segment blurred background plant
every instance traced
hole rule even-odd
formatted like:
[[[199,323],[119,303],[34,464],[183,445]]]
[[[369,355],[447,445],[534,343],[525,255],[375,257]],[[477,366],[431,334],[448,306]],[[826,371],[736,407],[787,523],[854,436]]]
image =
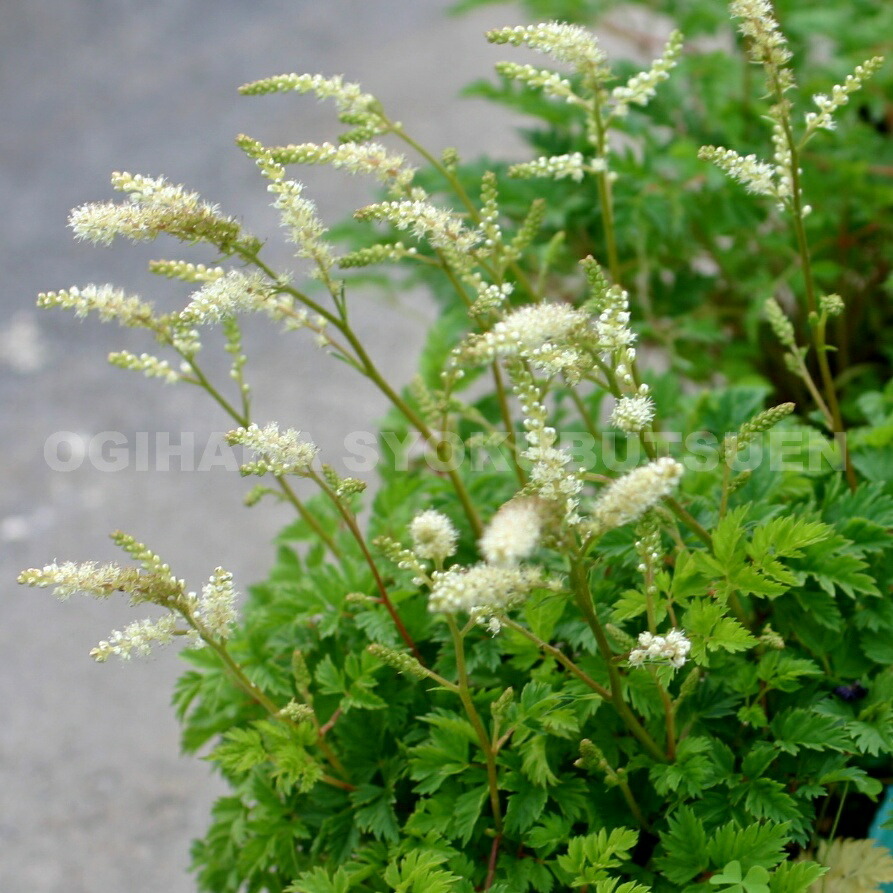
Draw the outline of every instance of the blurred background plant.
[[[617,250],[623,281],[632,287],[634,312],[643,338],[661,346],[672,369],[697,382],[723,378],[768,385],[776,402],[792,400],[801,408],[811,403],[801,380],[791,372],[761,313],[765,298],[780,295],[802,341],[809,324],[791,225],[770,201],[729,189],[722,174],[697,159],[701,145],[726,145],[742,154],[770,158],[764,79],[747,58],[722,4],[688,0],[653,0],[635,5],[607,0],[526,0],[514,5],[495,0],[464,0],[453,7],[458,14],[485,5],[504,5],[509,16],[518,6],[534,20],[558,19],[620,34],[639,51],[638,58],[611,60],[619,84],[658,54],[672,26],[685,34],[685,46],[673,75],[644,109],[631,104],[611,165],[619,176],[614,188]],[[846,424],[864,423],[880,398],[873,396],[890,380],[893,357],[891,288],[893,209],[893,70],[888,64],[838,114],[843,137],[821,133],[804,149],[801,186],[812,211],[805,221],[818,291],[844,295],[848,311],[830,324],[831,363],[841,394]],[[867,0],[838,5],[778,0],[776,12],[793,54],[791,63],[801,107],[847,77],[864,59],[889,52],[893,37],[893,5]],[[534,154],[552,156],[589,151],[579,109],[553,100],[509,77],[472,83],[466,92],[527,114],[533,121],[522,133]],[[552,183],[544,227],[560,240],[550,244],[550,272],[557,295],[561,279],[582,255],[606,256],[600,206],[593,186],[568,179]],[[537,182],[505,178],[501,193],[504,211],[520,218],[538,193]],[[505,173],[510,165],[480,158],[459,167],[458,176],[470,188],[485,167]]]

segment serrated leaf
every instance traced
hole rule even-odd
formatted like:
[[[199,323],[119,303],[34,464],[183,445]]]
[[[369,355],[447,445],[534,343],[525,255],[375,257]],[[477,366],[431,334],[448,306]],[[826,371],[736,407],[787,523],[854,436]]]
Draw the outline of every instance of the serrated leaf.
[[[377,838],[393,842],[399,838],[399,827],[394,808],[395,797],[392,791],[377,785],[367,783],[359,786],[349,794],[353,809],[354,820],[358,828],[371,834]]]
[[[761,824],[755,823],[742,829],[733,822],[727,823],[716,830],[707,845],[707,851],[710,862],[717,867],[723,866],[734,860],[740,861],[743,867],[748,869],[755,865],[771,870],[784,859],[784,848],[789,841],[789,827],[788,823],[776,824],[770,821]]]
[[[225,733],[223,742],[214,749],[208,758],[217,763],[224,771],[239,774],[244,774],[256,766],[268,760],[268,755],[260,731],[253,727],[246,728],[235,728]]]
[[[851,544],[842,537],[836,537],[818,547],[811,547],[807,549],[801,566],[804,572],[815,579],[822,588],[831,596],[838,588],[854,600],[858,593],[880,596],[880,592],[874,579],[864,572],[868,566],[861,558],[843,551]]]
[[[744,804],[749,813],[758,819],[767,819],[778,822],[793,821],[801,815],[796,802],[785,790],[783,784],[773,779],[763,777],[750,780],[745,786],[747,791]]]
[[[811,521],[793,516],[779,516],[755,528],[747,551],[757,564],[771,557],[802,557],[802,549],[830,538],[834,532],[828,525],[820,521]]]
[[[529,846],[541,851],[543,855],[549,855],[570,836],[571,821],[559,815],[551,814],[542,817],[540,824],[530,830],[526,835],[526,839]]]
[[[698,663],[707,663],[707,652],[721,650],[732,652],[745,650],[756,644],[756,640],[749,631],[733,618],[726,616],[723,607],[719,604],[702,599],[691,603],[685,615],[685,626],[692,643],[692,656]]]
[[[652,893],[652,888],[644,886],[636,882],[624,882],[619,879],[611,879],[596,882],[594,893]]]
[[[861,752],[877,756],[882,753],[893,753],[893,718],[889,709],[872,721],[854,720],[847,723],[846,729],[852,736],[857,748]]]
[[[331,877],[321,866],[306,872],[302,873],[296,881],[285,889],[285,893],[348,893],[350,888],[349,879],[343,868],[339,868]]]
[[[547,755],[547,738],[543,734],[525,740],[522,752],[522,772],[535,784],[541,786],[554,785],[558,779],[550,767]]]
[[[843,751],[849,748],[850,742],[843,725],[835,718],[823,715],[801,708],[794,708],[779,713],[770,724],[778,747],[788,753],[796,755],[801,749]]]
[[[544,787],[525,787],[510,795],[505,815],[505,829],[507,833],[515,835],[524,832],[529,828],[539,819],[548,798],[548,793]]]
[[[852,766],[844,766],[822,774],[817,780],[820,785],[847,783],[852,784],[853,788],[860,793],[864,794],[872,799],[876,799],[883,789],[881,782],[871,777],[862,769]]]
[[[743,540],[745,532],[744,525],[750,506],[741,506],[730,511],[720,520],[712,534],[712,540],[713,554],[720,567],[726,572],[742,562],[744,554]]]
[[[343,671],[336,667],[330,655],[326,655],[314,669],[314,676],[321,694],[344,694],[346,690],[346,681]]]
[[[462,880],[453,873],[439,867],[448,859],[446,854],[428,850],[417,849],[412,851],[399,861],[391,861],[383,874],[383,879],[395,893],[451,893]]]
[[[489,791],[488,787],[483,786],[466,792],[455,799],[452,810],[453,819],[448,830],[449,835],[457,839],[464,845],[470,840],[484,804],[487,800]],[[512,799],[510,798],[505,820],[507,829]]]
[[[568,842],[568,850],[566,854],[558,857],[558,866],[571,877],[571,886],[578,886],[606,879],[604,873],[608,870],[619,867],[628,857],[628,853],[637,843],[638,833],[629,829],[615,828],[609,832],[604,829],[585,836],[571,838]]]
[[[662,846],[665,854],[657,858],[657,863],[667,879],[676,884],[686,884],[705,870],[709,864],[709,853],[707,847],[707,837],[704,824],[690,807],[681,807],[668,821],[668,830],[660,835]]]
[[[682,740],[679,745],[676,760],[672,763],[661,763],[653,765],[649,772],[649,776],[659,794],[666,795],[672,792],[678,792],[687,797],[698,796],[712,781],[714,773],[712,762],[706,754],[711,748],[711,741],[707,738],[693,736]]]
[[[796,691],[801,685],[800,681],[803,677],[818,676],[823,672],[812,660],[792,656],[779,651],[772,651],[765,654],[760,660],[758,667],[758,676],[765,684],[767,688],[787,692]]]
[[[787,861],[782,863],[772,874],[769,884],[770,893],[807,893],[813,884],[823,876],[827,869],[817,863],[808,861],[792,862]]]

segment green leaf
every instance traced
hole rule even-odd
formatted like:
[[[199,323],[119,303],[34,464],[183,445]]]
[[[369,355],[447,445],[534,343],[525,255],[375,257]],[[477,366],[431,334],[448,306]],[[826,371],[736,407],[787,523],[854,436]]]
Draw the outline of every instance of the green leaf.
[[[532,632],[542,640],[547,642],[551,640],[556,625],[561,618],[566,606],[566,600],[557,596],[552,592],[546,592],[536,593],[528,599],[524,606],[524,616]]]
[[[349,794],[353,809],[354,819],[358,828],[371,834],[377,838],[392,842],[399,838],[399,827],[394,808],[395,797],[392,791],[369,783],[360,786]]]
[[[285,893],[349,893],[350,888],[349,877],[341,867],[331,877],[321,866],[306,872],[302,873],[294,883],[286,888]]]
[[[463,880],[453,873],[439,867],[447,858],[446,854],[429,850],[417,849],[412,851],[399,861],[390,862],[383,875],[383,879],[395,893],[451,893]]]
[[[844,766],[824,773],[817,780],[818,784],[823,785],[846,783],[852,784],[854,789],[872,799],[876,799],[883,789],[882,783],[876,779],[869,776],[865,770],[852,766]]]
[[[652,893],[652,888],[644,886],[636,882],[624,882],[619,879],[610,879],[596,882],[594,893]]]
[[[262,735],[259,730],[253,727],[246,728],[235,728],[225,733],[223,742],[214,749],[208,758],[218,764],[224,772],[231,772],[238,775],[244,774],[269,759]]]
[[[343,671],[336,667],[331,655],[326,655],[315,668],[314,675],[321,694],[341,695],[347,692],[346,681]]]
[[[830,750],[845,751],[850,745],[849,738],[842,724],[834,718],[800,708],[794,708],[783,711],[774,717],[770,725],[778,746],[786,752],[795,755],[802,749],[817,750]]]
[[[748,549],[749,554],[758,564],[770,557],[802,557],[804,547],[827,540],[833,535],[833,529],[819,521],[811,521],[793,516],[782,516],[773,519],[755,528]]]
[[[420,793],[432,793],[440,788],[444,781],[451,776],[465,773],[469,768],[468,752],[470,743],[476,740],[476,736],[470,724],[455,714],[444,712],[429,714],[423,718],[434,726],[427,740],[409,749],[410,776],[418,782],[414,790]]]
[[[868,566],[862,559],[845,551],[851,546],[850,542],[842,537],[836,536],[831,540],[822,544],[821,548],[812,546],[806,550],[802,565],[803,572],[814,578],[829,595],[833,595],[836,587],[854,600],[858,593],[880,596],[880,592],[874,579],[864,572]]]
[[[554,785],[559,780],[550,767],[547,755],[547,738],[544,734],[525,740],[522,752],[522,772],[535,784],[541,786]]]
[[[718,523],[712,535],[713,554],[720,567],[726,572],[742,562],[744,554],[743,540],[745,532],[744,523],[749,511],[750,506],[743,506],[730,510]]]
[[[803,677],[820,676],[822,672],[818,665],[810,660],[789,655],[779,651],[770,651],[761,657],[758,668],[758,676],[766,685],[767,689],[774,689],[785,692],[794,692],[803,684],[798,681]]]
[[[716,830],[707,845],[707,850],[710,862],[717,867],[725,865],[734,860],[740,861],[743,867],[749,868],[755,865],[771,870],[784,859],[784,848],[789,842],[789,827],[788,823],[776,824],[770,821],[761,824],[755,823],[742,828],[731,821]]]
[[[539,851],[541,855],[549,855],[570,836],[571,821],[562,816],[553,814],[542,816],[540,824],[533,828],[527,833],[526,838],[528,845]]]
[[[581,837],[574,837],[568,840],[568,853],[558,857],[558,865],[571,879],[571,883],[574,887],[606,879],[604,874],[607,870],[619,867],[628,857],[628,853],[635,845],[638,839],[638,832],[623,828],[615,828],[609,832],[604,830]]]
[[[756,640],[749,631],[733,618],[726,616],[723,607],[719,604],[702,599],[691,603],[685,615],[685,626],[692,643],[692,656],[697,663],[707,664],[707,652],[721,650],[733,652],[746,650],[756,644]]]
[[[664,855],[659,856],[656,861],[661,870],[671,882],[682,885],[687,883],[707,869],[710,859],[707,843],[707,837],[703,821],[697,817],[693,809],[687,806],[678,809],[668,822],[668,830],[660,835]]]
[[[889,707],[882,714],[870,721],[854,720],[847,723],[846,728],[852,737],[859,751],[876,757],[882,753],[893,753],[893,716]]]
[[[471,839],[476,824],[482,811],[483,805],[487,800],[489,791],[488,786],[482,786],[466,792],[457,797],[452,805],[452,820],[450,824],[448,833],[464,845]],[[509,798],[509,808],[506,811],[506,827],[508,827],[508,818],[511,811],[512,798]]]
[[[532,826],[541,815],[549,795],[544,787],[525,787],[510,795],[505,815],[505,829],[508,834],[520,834]]]
[[[768,819],[779,822],[796,820],[801,815],[795,799],[785,792],[783,784],[773,779],[763,777],[752,779],[746,783],[745,807],[751,815],[758,819]]]
[[[829,869],[814,862],[805,861],[793,863],[788,861],[781,864],[772,874],[769,886],[770,893],[808,893],[813,884],[818,881]]]
[[[727,884],[732,886],[727,886],[722,893],[769,893],[769,887],[767,883],[771,877],[764,867],[752,866],[746,876],[742,876],[741,864],[738,860],[733,860],[725,866],[722,872],[711,877],[709,883],[713,885]]]
[[[707,738],[693,736],[682,740],[679,745],[676,760],[672,763],[663,763],[652,765],[649,776],[659,794],[666,795],[671,792],[678,792],[687,797],[696,797],[712,783],[714,774],[713,765],[707,754],[711,749],[711,741]]]

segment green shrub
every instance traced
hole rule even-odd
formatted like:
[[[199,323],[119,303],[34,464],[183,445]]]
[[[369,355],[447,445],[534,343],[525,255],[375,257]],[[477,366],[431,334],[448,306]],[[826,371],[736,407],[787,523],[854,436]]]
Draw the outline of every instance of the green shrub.
[[[186,751],[207,751],[230,786],[193,854],[199,886],[208,891],[540,893],[576,888],[600,892],[869,890],[893,876],[890,854],[849,838],[864,835],[893,755],[891,404],[883,345],[872,345],[874,365],[846,373],[832,351],[867,325],[883,329],[884,219],[869,234],[862,226],[890,196],[871,179],[881,135],[847,117],[849,140],[819,135],[882,64],[872,57],[840,89],[798,61],[824,19],[872,39],[833,11],[790,13],[793,56],[765,0],[732,3],[746,56],[688,52],[676,31],[648,72],[612,71],[590,31],[553,23],[490,32],[489,40],[542,51],[557,69],[502,64],[500,86],[475,88],[539,116],[546,123],[529,138],[541,157],[508,167],[462,164],[451,150],[434,159],[361,88],[333,77],[284,75],[245,86],[247,95],[299,90],[332,100],[349,131],[338,144],[268,147],[244,135],[238,145],[256,162],[297,253],[312,268],[306,287],[266,263],[260,241],[199,196],[155,178],[114,174],[125,202],[85,205],[71,215],[76,235],[101,243],[166,235],[209,245],[211,266],[156,260],[153,272],[194,284],[187,307],[167,315],[109,285],[42,294],[40,302],[146,329],[175,360],[113,353],[114,364],[203,388],[234,419],[229,441],[249,454],[242,473],[264,477],[248,501],[279,497],[295,507],[268,577],[236,612],[233,580],[221,567],[197,594],[141,542],[114,534],[136,565],[57,564],[22,572],[23,583],[106,597],[118,591],[168,610],[160,619],[138,622],[97,645],[96,660],[130,656],[183,635],[190,664],[174,695]],[[288,329],[308,329],[325,351],[353,367],[393,403],[377,444],[361,445],[378,456],[375,494],[364,503],[365,482],[331,466],[299,432],[253,419],[238,319],[253,311]],[[349,320],[351,285],[372,278],[356,268],[398,262],[432,287],[443,306],[422,350],[417,379],[402,393],[383,379]],[[325,163],[376,176],[388,193],[332,235],[286,169],[296,163]],[[211,382],[200,363],[201,332],[220,325],[232,360],[232,383]],[[660,3],[694,31],[727,27],[710,4]],[[831,247],[851,235],[872,266],[855,268]],[[421,172],[377,139],[403,141],[427,162]],[[820,81],[829,97],[810,106],[801,95]],[[570,1],[559,12],[570,17],[591,11]],[[876,96],[857,105],[875,122]]]

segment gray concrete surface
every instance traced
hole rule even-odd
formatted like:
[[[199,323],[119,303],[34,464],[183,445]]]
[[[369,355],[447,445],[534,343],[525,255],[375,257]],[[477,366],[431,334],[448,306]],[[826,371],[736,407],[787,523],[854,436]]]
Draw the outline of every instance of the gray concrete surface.
[[[94,893],[98,890],[180,893],[194,889],[186,870],[190,838],[201,833],[218,786],[202,762],[178,757],[178,730],[168,705],[172,683],[183,667],[173,650],[127,664],[96,665],[86,656],[93,643],[136,616],[123,603],[55,602],[47,593],[15,586],[18,570],[57,560],[113,559],[107,532],[120,527],[147,541],[196,587],[218,563],[233,570],[240,587],[262,578],[272,556],[270,541],[289,513],[275,508],[243,509],[244,481],[222,472],[126,470],[53,472],[44,461],[44,442],[55,432],[123,432],[133,445],[137,432],[193,437],[199,454],[210,433],[231,427],[200,391],[166,386],[105,365],[110,349],[151,350],[141,334],[34,308],[36,292],[109,280],[173,308],[187,291],[143,273],[149,257],[208,259],[201,251],[185,253],[174,243],[104,249],[74,243],[66,227],[67,211],[81,202],[112,198],[107,176],[113,169],[163,175],[199,190],[280,246],[275,217],[257,172],[232,143],[243,131],[269,142],[333,139],[338,127],[330,107],[299,97],[242,98],[234,90],[245,81],[285,71],[319,71],[358,80],[433,150],[456,144],[465,154],[496,153],[513,144],[509,118],[480,103],[455,98],[461,85],[485,73],[506,50],[487,46],[480,36],[486,27],[514,22],[513,7],[491,7],[467,18],[445,19],[446,0],[7,0],[0,5],[0,303],[0,397],[3,452],[0,498],[0,893]],[[298,335],[282,336],[265,325],[251,325],[247,337],[259,417],[304,428],[337,464],[345,433],[372,428],[385,407],[380,397]],[[375,355],[397,383],[407,381],[430,307],[424,295],[409,295],[393,306],[362,294],[354,296],[355,313]],[[370,196],[364,184],[322,171],[304,178],[324,217],[332,221]],[[273,246],[275,262],[288,266],[288,251]]]

